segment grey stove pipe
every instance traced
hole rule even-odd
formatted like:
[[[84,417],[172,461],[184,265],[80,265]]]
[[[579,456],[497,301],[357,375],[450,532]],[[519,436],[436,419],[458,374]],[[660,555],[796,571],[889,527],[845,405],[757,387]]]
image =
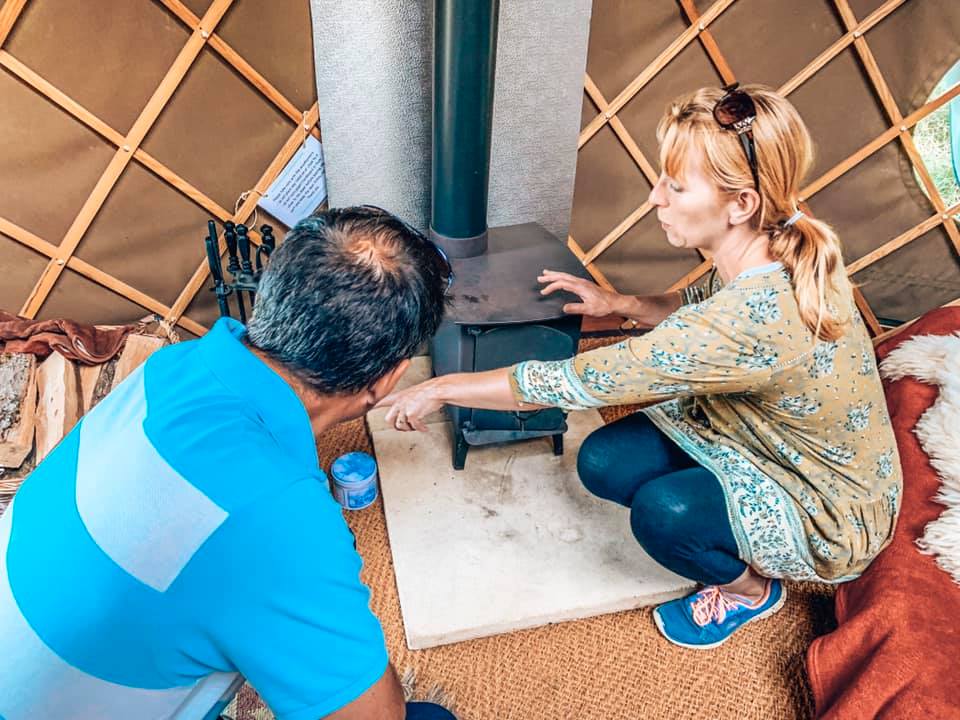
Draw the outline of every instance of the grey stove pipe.
[[[434,31],[434,74],[431,203],[430,235],[451,258],[468,258],[482,255],[487,250],[487,213],[499,0],[435,0]]]

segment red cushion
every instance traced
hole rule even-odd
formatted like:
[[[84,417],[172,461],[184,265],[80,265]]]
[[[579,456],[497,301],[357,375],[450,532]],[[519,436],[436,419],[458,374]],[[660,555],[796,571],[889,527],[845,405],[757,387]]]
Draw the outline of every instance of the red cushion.
[[[896,382],[885,383],[886,398],[897,440],[905,480],[900,516],[892,542],[857,580],[840,586],[836,594],[837,630],[814,641],[807,653],[807,670],[815,700],[817,717],[832,720],[850,720],[856,718],[960,718],[960,588],[947,573],[936,566],[934,558],[920,553],[914,541],[923,534],[926,524],[938,517],[945,508],[931,499],[941,483],[913,432],[918,419],[937,398],[938,389],[908,377]],[[908,329],[877,347],[877,354],[882,360],[898,345],[913,335],[946,335],[960,330],[960,307],[933,310]]]

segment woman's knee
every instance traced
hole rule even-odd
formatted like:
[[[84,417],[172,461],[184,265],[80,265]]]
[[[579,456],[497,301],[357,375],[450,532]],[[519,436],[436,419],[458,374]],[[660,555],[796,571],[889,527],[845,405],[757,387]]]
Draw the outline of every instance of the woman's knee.
[[[725,517],[708,511],[692,495],[672,492],[658,482],[638,490],[631,506],[631,527],[636,540],[653,559],[676,574],[706,584],[721,584],[729,582],[741,575],[746,565],[739,557],[739,553]]]
[[[631,506],[631,528],[635,537],[649,554],[656,556],[662,548],[675,548],[696,533],[700,520],[685,496],[672,493],[670,489],[657,481],[640,487],[635,494]]]
[[[578,454],[578,472],[584,486],[594,495],[629,506],[638,487],[651,480],[687,467],[691,462],[686,454],[660,432],[643,413],[638,412],[599,428],[589,435],[583,443]]]
[[[583,442],[577,456],[577,470],[580,479],[585,488],[593,494],[601,498],[620,501],[616,479],[620,472],[618,465],[622,462],[609,429],[612,426],[604,426],[590,434]]]

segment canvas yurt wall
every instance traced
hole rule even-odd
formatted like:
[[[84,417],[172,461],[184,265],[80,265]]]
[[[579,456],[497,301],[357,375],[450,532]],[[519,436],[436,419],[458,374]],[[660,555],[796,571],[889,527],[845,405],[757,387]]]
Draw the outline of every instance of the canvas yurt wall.
[[[316,106],[312,36],[333,31],[305,0],[103,0],[75,3],[64,0],[5,0],[0,8],[0,213],[0,308],[34,317],[70,317],[87,322],[118,322],[157,312],[190,333],[200,333],[217,316],[205,274],[201,242],[207,218],[252,220],[257,197],[302,143],[307,127],[318,136],[326,115],[349,114],[349,108]],[[877,318],[904,322],[932,307],[960,299],[960,234],[955,219],[957,198],[918,148],[923,123],[944,113],[960,84],[936,85],[960,56],[960,3],[951,0],[594,0],[590,22],[580,133],[569,140],[577,165],[568,244],[600,281],[625,292],[659,292],[700,278],[707,265],[702,256],[668,247],[645,198],[658,171],[655,124],[670,99],[696,87],[733,81],[766,83],[788,94],[810,126],[819,155],[803,196],[809,210],[837,226],[848,263],[862,294],[861,308],[878,333]],[[555,38],[550,27],[523,24],[524,0],[501,0],[502,11],[523,37]],[[527,111],[514,121],[535,136],[539,119]],[[379,130],[369,125],[363,131],[373,139]]]
[[[271,222],[282,238],[283,227],[260,212],[254,217],[256,200],[303,142],[307,128],[319,138],[308,3],[303,0],[89,0],[5,0],[0,11],[0,272],[0,308],[38,318],[68,317],[98,324],[134,320],[152,312],[178,323],[187,336],[203,332],[216,317],[216,303],[203,286],[206,275],[203,241],[207,219]]]
[[[904,322],[931,308],[960,299],[960,233],[956,225],[957,207],[945,207],[944,190],[933,181],[912,137],[917,125],[960,92],[960,85],[943,88],[937,99],[927,100],[940,79],[960,58],[960,4],[954,0],[717,0],[662,0],[640,3],[624,0],[597,0],[593,7],[570,245],[599,279],[623,292],[657,292],[681,286],[701,276],[710,264],[694,252],[668,247],[646,197],[658,171],[655,125],[672,98],[696,87],[740,81],[765,83],[785,93],[803,115],[817,144],[818,156],[802,196],[810,212],[834,225],[843,243],[848,267],[861,290],[861,309],[876,332],[878,317]]]

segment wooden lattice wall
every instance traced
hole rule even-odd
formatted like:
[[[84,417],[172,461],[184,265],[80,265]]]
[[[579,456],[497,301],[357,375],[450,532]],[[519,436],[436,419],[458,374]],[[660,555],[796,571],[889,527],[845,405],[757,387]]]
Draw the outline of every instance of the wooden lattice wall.
[[[0,214],[0,230],[2,234],[44,256],[46,263],[18,311],[24,317],[35,318],[67,268],[145,309],[194,334],[203,334],[206,325],[184,314],[207,280],[208,273],[200,241],[204,227],[198,223],[190,251],[196,259],[196,268],[171,302],[164,302],[77,255],[78,247],[131,163],[139,165],[209,215],[222,221],[247,222],[254,216],[257,200],[288,162],[310,132],[319,139],[317,102],[304,109],[294,104],[217,33],[220,22],[238,0],[213,0],[199,17],[181,0],[159,0],[155,2],[186,28],[189,36],[126,132],[117,129],[22,62],[3,46],[30,4],[27,0],[5,0],[0,11],[0,65],[5,71],[110,144],[112,156],[62,237],[41,237]],[[215,53],[294,127],[285,143],[270,152],[276,153],[255,183],[241,197],[234,209],[223,206],[144,149],[143,143],[205,49]],[[296,69],[313,84],[312,65]],[[67,2],[50,12],[81,11]],[[223,107],[211,108],[211,113],[224,112]],[[251,232],[253,242],[259,242],[259,234]],[[124,77],[116,77],[115,83],[124,83]],[[221,252],[226,251],[221,238]]]
[[[93,223],[132,166],[139,166],[208,215],[222,220],[250,221],[259,193],[264,192],[309,133],[319,137],[317,104],[303,108],[290,100],[217,32],[227,12],[251,0],[153,0],[153,4],[181,24],[189,34],[150,96],[137,109],[134,120],[123,131],[83,105],[11,51],[8,40],[32,2],[49,5],[53,0],[5,0],[0,8],[0,66],[8,74],[108,144],[109,159],[62,235],[44,237],[0,213],[0,234],[44,258],[39,276],[30,280],[19,313],[36,318],[68,270],[190,332],[200,335],[210,322],[187,315],[208,277],[199,240],[202,227],[197,225],[195,244],[187,249],[196,270],[182,278],[182,289],[165,299],[119,277],[119,258],[108,271],[106,262],[93,262],[77,253]],[[258,179],[232,209],[199,182],[190,182],[144,148],[145,142],[201,55],[212,51],[288,122],[285,142],[279,143]],[[898,143],[913,165],[935,213],[847,264],[851,274],[864,270],[935,229],[942,228],[956,252],[960,253],[960,234],[954,217],[960,206],[946,207],[913,141],[911,130],[915,124],[960,94],[959,84],[905,116],[871,50],[868,34],[903,6],[929,0],[875,0],[870,11],[858,18],[850,4],[860,0],[830,0],[846,31],[778,88],[788,97],[850,50],[854,52],[885,115],[887,129],[813,180],[802,192],[805,202],[890,144]],[[632,100],[642,94],[689,46],[699,42],[723,83],[739,79],[710,29],[739,0],[676,0],[687,26],[631,81],[608,100],[588,73],[584,90],[595,115],[585,122],[579,140],[581,151],[602,132],[613,132],[624,152],[650,185],[658,175],[647,140],[632,133],[621,117]],[[591,246],[572,234],[567,243],[601,285],[612,286],[597,262],[653,210],[646,200],[623,217],[610,219],[609,228]],[[700,278],[710,268],[710,259],[701,257],[698,265],[668,286],[674,290]],[[858,303],[874,335],[885,332],[865,298],[858,292]],[[604,0],[595,1],[594,16],[604,12]],[[297,68],[312,83],[312,67]],[[272,6],[261,2],[257,12],[271,12]],[[772,29],[766,42],[775,42],[778,29]],[[60,2],[64,9],[74,4]]]
[[[956,252],[960,254],[960,236],[955,217],[960,205],[947,208],[914,143],[911,131],[915,124],[960,94],[959,84],[904,117],[872,52],[867,34],[904,4],[925,0],[887,0],[861,19],[856,16],[848,0],[831,0],[846,30],[840,37],[780,87],[779,91],[788,97],[848,49],[852,47],[886,116],[889,128],[809,183],[802,191],[801,206],[809,212],[806,201],[888,144],[899,142],[914,168],[935,211],[927,219],[848,263],[848,273],[852,275],[874,264],[937,227],[944,229]],[[625,107],[692,43],[700,42],[723,84],[739,80],[710,29],[717,19],[735,4],[735,0],[716,0],[701,13],[693,0],[676,0],[687,22],[687,28],[612,99],[606,98],[588,73],[585,79],[585,92],[597,114],[583,126],[579,139],[581,149],[608,126],[651,187],[656,181],[659,171],[618,115]],[[625,217],[619,218],[602,238],[586,250],[572,234],[568,239],[568,245],[600,284],[610,288],[614,287],[597,264],[598,259],[654,209],[646,199]],[[701,278],[711,267],[710,259],[702,256],[699,265],[671,284],[667,290],[675,290]],[[858,288],[857,302],[872,333],[879,337],[885,330]],[[789,28],[765,28],[755,41],[775,44]],[[595,19],[603,4],[599,2],[594,5]],[[903,62],[915,62],[914,58],[903,57]],[[949,304],[960,304],[959,299]]]

